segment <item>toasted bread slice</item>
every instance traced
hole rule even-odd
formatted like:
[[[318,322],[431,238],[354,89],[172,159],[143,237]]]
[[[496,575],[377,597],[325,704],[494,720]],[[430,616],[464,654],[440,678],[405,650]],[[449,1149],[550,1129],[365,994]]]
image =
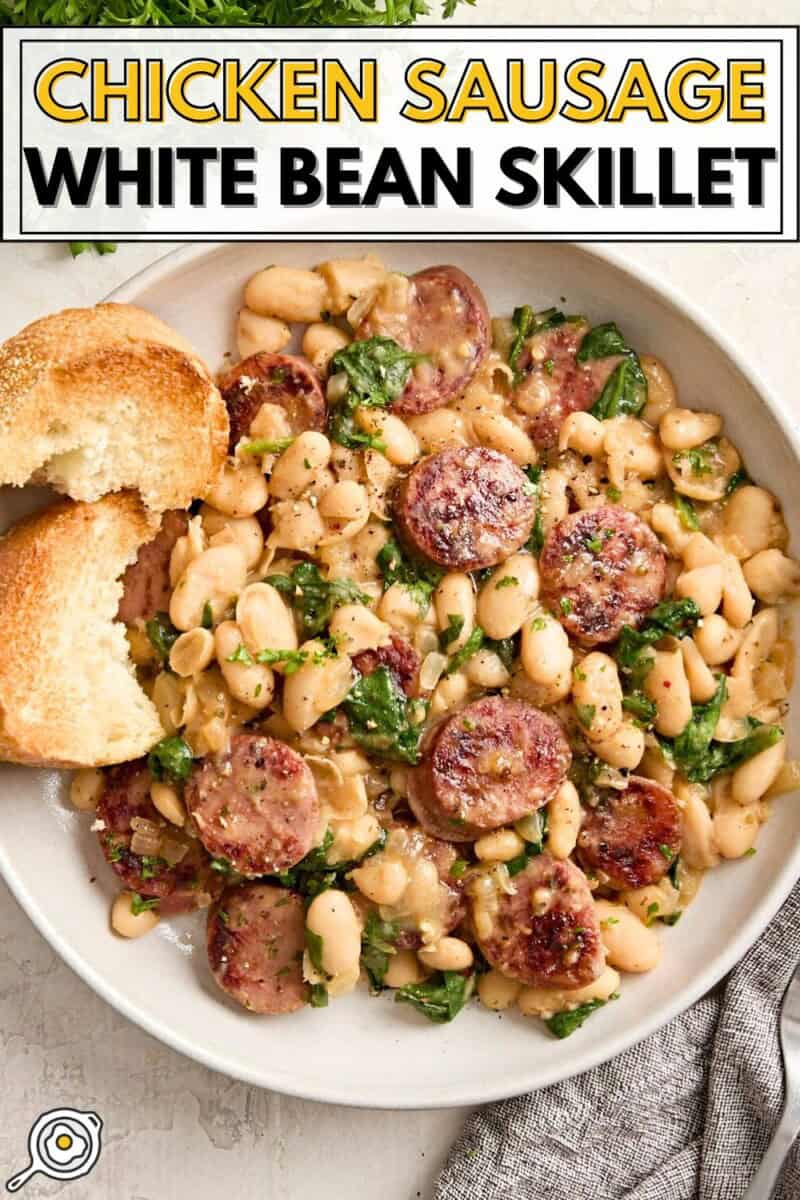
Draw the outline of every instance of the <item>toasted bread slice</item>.
[[[127,489],[138,490],[147,507],[157,512],[185,506],[204,495],[222,468],[227,450],[228,422],[225,405],[205,366],[195,355],[190,345],[156,316],[130,305],[102,304],[93,308],[65,310],[33,323],[0,346],[0,482],[20,486],[29,482],[46,483],[77,500],[93,501],[106,494]]]
[[[140,545],[154,537],[158,522],[132,493],[120,493],[91,504],[63,500],[15,525],[0,544],[0,759],[35,765],[64,767],[97,766],[132,759],[147,752],[164,735],[155,707],[140,688],[130,661],[124,626],[116,620],[124,570],[136,557]]]

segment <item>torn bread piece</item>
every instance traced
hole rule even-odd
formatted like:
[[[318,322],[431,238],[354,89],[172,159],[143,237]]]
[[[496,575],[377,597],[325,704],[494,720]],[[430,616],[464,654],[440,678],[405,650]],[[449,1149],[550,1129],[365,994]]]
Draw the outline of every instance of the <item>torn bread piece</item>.
[[[204,364],[184,339],[154,315],[132,305],[102,304],[87,309],[68,309],[32,323],[0,346],[0,484],[46,483],[77,500],[92,501],[111,492],[135,489],[153,512],[187,507],[192,500],[203,497],[222,469],[227,449],[228,419],[224,403]]]
[[[129,655],[125,627],[117,618],[125,569],[136,560],[140,546],[157,536],[159,522],[133,493],[120,493],[91,504],[63,500],[15,525],[0,541],[0,745],[0,759],[39,766],[66,767],[98,766],[130,760],[146,753],[164,734],[155,708],[139,685]]]

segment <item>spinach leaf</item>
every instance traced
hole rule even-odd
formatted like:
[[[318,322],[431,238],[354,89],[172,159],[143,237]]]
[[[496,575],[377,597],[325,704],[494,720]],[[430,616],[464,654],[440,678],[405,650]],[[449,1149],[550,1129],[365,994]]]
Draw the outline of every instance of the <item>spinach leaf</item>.
[[[327,973],[323,966],[322,959],[324,944],[322,936],[309,929],[311,928],[305,927],[305,944],[308,951],[310,962],[314,969],[321,975],[327,978]]]
[[[525,842],[525,849],[505,864],[511,877],[523,871],[531,859],[543,852],[548,825],[547,809],[539,809],[517,824],[517,831]]]
[[[556,1013],[545,1021],[546,1026],[557,1038],[562,1039],[569,1036],[582,1026],[586,1019],[596,1010],[604,1006],[607,1001],[599,1000],[585,1002],[572,1011]]]
[[[508,671],[510,670],[516,654],[516,641],[513,636],[502,639],[492,639],[484,636],[483,647],[496,653]]]
[[[460,669],[483,645],[485,636],[482,628],[476,625],[464,644],[450,659],[446,671],[446,675],[451,675]]]
[[[679,638],[689,635],[695,628],[701,615],[696,604],[692,599],[665,601],[657,605],[651,610],[642,626],[638,630],[628,625],[622,627],[614,654],[621,669],[629,673],[636,673],[642,668],[642,651],[667,636]]]
[[[344,372],[348,379],[348,389],[342,401],[332,407],[329,423],[329,436],[343,446],[353,449],[372,448],[385,451],[385,446],[380,438],[357,429],[354,416],[359,407],[387,407],[403,392],[413,366],[425,359],[425,355],[405,350],[391,338],[377,336],[366,340],[355,341],[335,354],[331,362],[331,374]]]
[[[276,880],[281,886],[289,888],[311,898],[333,886],[345,889],[349,886],[346,876],[354,867],[382,849],[385,844],[386,838],[385,830],[358,860],[347,860],[333,864],[328,863],[327,856],[334,839],[332,832],[328,828],[320,846],[313,848],[299,863],[278,875],[268,877]]]
[[[376,562],[382,574],[384,590],[397,583],[411,593],[422,613],[426,612],[433,591],[440,581],[444,573],[440,568],[411,559],[395,540],[388,540],[376,556]]]
[[[512,317],[512,323],[515,333],[509,350],[508,361],[514,375],[514,382],[519,383],[521,376],[517,366],[525,341],[535,335],[554,328],[568,320],[562,312],[553,307],[537,313],[528,304],[515,308]]]
[[[726,677],[721,674],[715,695],[707,703],[692,705],[692,717],[683,731],[673,739],[659,738],[661,746],[667,758],[693,782],[707,782],[720,772],[731,770],[743,762],[773,745],[784,735],[780,727],[763,724],[752,718],[748,719],[749,732],[742,738],[732,742],[717,742],[713,736],[727,693]]]
[[[444,651],[448,645],[459,637],[463,629],[464,623],[464,617],[456,614],[448,614],[448,621],[447,628],[439,633],[439,644]]]
[[[351,579],[325,580],[314,563],[303,562],[294,567],[290,575],[275,574],[266,576],[264,581],[277,589],[293,606],[300,620],[303,639],[315,637],[326,628],[335,609],[342,605],[351,603],[366,604],[371,601]]]
[[[389,965],[390,957],[395,951],[395,942],[399,933],[398,922],[384,921],[376,910],[369,910],[362,934],[361,963],[368,975],[373,993],[383,990],[385,975]]]
[[[651,700],[640,690],[637,689],[623,696],[622,706],[624,710],[630,713],[640,724],[651,725],[655,720],[657,709],[655,702]]]
[[[674,496],[674,504],[679,516],[680,522],[686,530],[697,531],[701,528],[693,505],[689,499],[676,492]]]
[[[149,640],[162,662],[167,662],[172,646],[179,636],[179,631],[175,628],[166,612],[157,612],[154,617],[145,623],[145,630]]]
[[[150,771],[154,779],[158,780],[169,779],[176,782],[183,782],[189,775],[192,767],[193,757],[192,752],[188,744],[180,736],[169,736],[157,743],[150,752],[147,760]]]
[[[726,488],[726,495],[730,495],[741,486],[752,484],[752,481],[747,472],[742,466],[731,476]]]
[[[418,761],[418,746],[423,723],[416,719],[421,713],[420,702],[409,700],[385,665],[380,665],[369,675],[360,676],[342,703],[342,708],[348,717],[351,736],[358,744],[376,755],[413,764]]]
[[[576,361],[580,364],[617,355],[624,355],[623,361],[617,365],[606,382],[600,395],[590,411],[597,419],[602,420],[624,414],[638,415],[647,401],[647,381],[637,355],[627,344],[623,336],[613,321],[594,327],[587,332],[576,355]]]
[[[457,972],[446,971],[438,972],[422,983],[405,985],[396,991],[395,1000],[399,1003],[408,1003],[434,1023],[446,1023],[454,1019],[460,1012],[473,993],[475,985],[475,974],[465,976]]]
[[[528,551],[538,557],[543,547],[544,541],[544,534],[541,510],[541,480],[542,468],[538,466],[530,466],[524,469],[530,485],[530,493],[536,500],[536,514],[531,534],[525,546]]]
[[[324,984],[313,984],[310,989],[310,999],[309,1003],[312,1008],[323,1008],[328,1006],[328,994],[327,989]]]

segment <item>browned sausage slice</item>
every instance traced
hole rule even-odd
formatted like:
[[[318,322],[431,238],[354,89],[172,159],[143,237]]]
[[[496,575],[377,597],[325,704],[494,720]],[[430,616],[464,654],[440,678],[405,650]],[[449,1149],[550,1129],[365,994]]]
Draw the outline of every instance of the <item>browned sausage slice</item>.
[[[299,862],[312,847],[319,823],[319,804],[313,775],[301,756],[284,743],[271,737],[242,733],[233,737],[227,750],[195,766],[185,788],[185,801],[203,843],[213,857],[226,859],[239,874],[251,877],[281,872]]]
[[[232,452],[240,440],[248,435],[251,424],[265,402],[285,408],[292,433],[296,435],[306,430],[323,431],[326,425],[327,407],[319,377],[309,363],[296,356],[265,353],[257,353],[229,368],[220,378],[219,387],[228,410],[230,425],[230,440],[229,447]]]
[[[475,840],[489,831],[515,821],[543,806],[562,781],[571,762],[571,750],[559,722],[524,702],[499,696],[488,696],[473,703],[446,719],[432,731],[420,765],[408,773],[408,801],[421,826],[434,836],[456,842]]]
[[[421,663],[420,656],[407,640],[392,631],[389,644],[375,649],[361,651],[353,657],[353,664],[362,675],[371,675],[379,666],[385,666],[408,697],[413,697],[419,695],[419,671]]]
[[[613,356],[580,363],[576,362],[576,354],[589,327],[585,321],[568,322],[534,336],[526,345],[517,367],[523,377],[514,390],[512,402],[517,410],[525,416],[525,429],[539,448],[546,449],[555,446],[562,421],[572,412],[589,410],[598,398],[607,380],[623,357]]]
[[[521,469],[502,453],[482,447],[450,447],[429,456],[416,465],[398,490],[394,510],[399,533],[412,551],[448,570],[470,571],[498,564],[521,547],[529,537],[535,518],[535,507],[529,483]]]
[[[159,611],[168,611],[171,590],[169,568],[172,551],[179,537],[186,533],[188,522],[187,513],[175,510],[164,513],[161,526],[155,537],[140,548],[136,561],[129,566],[122,577],[123,592],[118,609],[118,619],[126,624],[130,624],[138,618],[149,619]]]
[[[675,798],[667,789],[651,780],[641,777],[631,776],[624,790],[606,790],[597,805],[586,809],[578,844],[578,856],[585,869],[597,875],[601,882],[617,889],[633,889],[656,883],[664,877],[680,850],[682,835],[681,811]]]
[[[545,852],[531,859],[527,867],[513,877],[514,894],[498,893],[495,907],[473,899],[474,918],[480,948],[492,967],[527,985],[568,989],[582,987],[598,977],[604,969],[605,957],[597,916],[587,881],[581,870],[569,861],[557,861]],[[491,925],[491,932],[485,933],[485,922]]]
[[[476,283],[460,269],[450,266],[434,266],[409,277],[404,302],[398,307],[393,290],[392,302],[383,307],[380,294],[358,329],[357,337],[364,340],[377,335],[390,336],[405,349],[426,355],[427,359],[415,367],[402,394],[393,404],[393,410],[403,416],[427,412],[446,404],[463,392],[486,354],[490,340],[490,321],[486,302]]]
[[[614,641],[625,624],[637,626],[664,595],[666,574],[666,557],[660,542],[648,526],[635,514],[620,506],[606,505],[572,513],[553,527],[546,538],[539,561],[542,599],[557,616],[568,633],[587,646]]]
[[[278,887],[264,884],[249,884],[227,889],[209,914],[207,930],[207,948],[210,967],[219,986],[250,1012],[273,1015],[294,1012],[308,1002],[308,987],[302,975],[305,928],[304,902],[298,894]]]
[[[97,817],[103,826],[97,830],[103,854],[125,886],[143,896],[162,898],[161,910],[166,913],[206,906],[221,887],[220,875],[211,869],[208,857],[202,845],[165,821],[154,807],[150,798],[151,775],[144,759],[109,768],[105,773],[105,785],[97,809]],[[149,838],[155,843],[149,853],[136,853],[131,847],[135,838],[138,846],[140,838]]]

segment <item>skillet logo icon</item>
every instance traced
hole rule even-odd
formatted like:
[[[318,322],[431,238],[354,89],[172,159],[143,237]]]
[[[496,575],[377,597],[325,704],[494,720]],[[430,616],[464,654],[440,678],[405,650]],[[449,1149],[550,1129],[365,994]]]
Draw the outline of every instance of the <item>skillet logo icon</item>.
[[[102,1121],[96,1113],[79,1111],[71,1108],[60,1108],[43,1113],[34,1124],[28,1136],[28,1146],[30,1161],[26,1167],[6,1181],[6,1189],[10,1194],[19,1191],[35,1174],[40,1173],[52,1179],[66,1181],[86,1176],[94,1167],[100,1155]]]

